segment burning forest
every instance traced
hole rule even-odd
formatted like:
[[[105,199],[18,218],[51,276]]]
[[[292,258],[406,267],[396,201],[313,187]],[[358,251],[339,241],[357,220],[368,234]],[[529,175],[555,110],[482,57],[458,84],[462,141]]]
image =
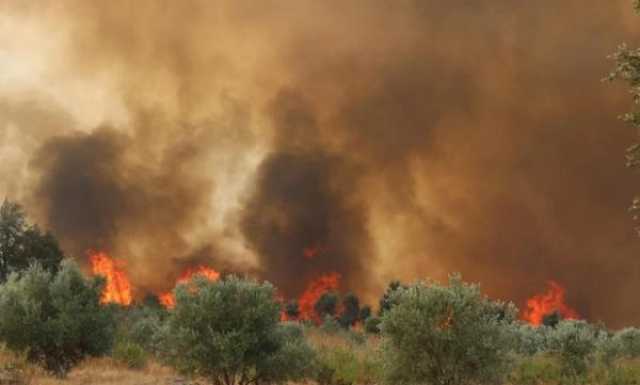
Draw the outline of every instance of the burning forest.
[[[393,7],[381,0],[340,5],[310,1],[197,1],[127,4],[69,0],[64,7],[54,2],[0,5],[0,83],[0,197],[23,203],[30,217],[59,240],[61,249],[90,275],[106,277],[102,302],[129,306],[152,294],[167,308],[174,307],[173,288],[198,274],[214,282],[232,274],[274,283],[283,302],[296,301],[300,319],[318,321],[314,305],[325,293],[352,293],[375,310],[389,281],[414,282],[428,277],[443,283],[452,271],[480,284],[487,296],[515,302],[522,310],[519,318],[537,325],[554,312],[567,319],[602,320],[617,327],[640,321],[640,310],[630,304],[639,286],[637,260],[640,243],[633,231],[633,220],[625,211],[640,184],[624,166],[623,151],[635,134],[616,118],[628,104],[626,90],[600,82],[612,65],[606,58],[620,42],[638,37],[627,0],[543,1],[533,5],[503,0],[486,3],[399,0]],[[575,23],[575,33],[565,34],[568,19]]]

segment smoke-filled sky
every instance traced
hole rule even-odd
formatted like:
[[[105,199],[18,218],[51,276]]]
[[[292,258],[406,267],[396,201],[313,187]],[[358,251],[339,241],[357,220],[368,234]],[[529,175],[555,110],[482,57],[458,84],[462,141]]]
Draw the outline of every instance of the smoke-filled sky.
[[[629,0],[451,1],[421,0],[109,1],[13,1],[0,4],[0,196],[23,202],[33,219],[56,234],[69,254],[83,260],[88,249],[100,249],[124,260],[139,291],[165,289],[186,265],[203,262],[225,271],[247,272],[275,283],[286,295],[298,295],[310,279],[334,271],[341,274],[344,290],[354,290],[372,303],[390,279],[442,278],[456,270],[467,280],[480,282],[489,295],[521,303],[554,279],[568,289],[568,302],[586,317],[616,326],[640,322],[640,309],[635,302],[640,286],[640,243],[626,209],[640,188],[640,179],[624,166],[624,151],[636,134],[615,118],[630,107],[625,87],[600,82],[613,65],[606,57],[623,41],[640,44],[640,17],[633,16]]]

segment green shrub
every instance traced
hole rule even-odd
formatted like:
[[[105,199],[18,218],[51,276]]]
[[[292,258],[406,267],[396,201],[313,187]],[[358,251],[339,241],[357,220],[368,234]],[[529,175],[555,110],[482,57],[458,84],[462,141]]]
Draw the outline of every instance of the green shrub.
[[[366,332],[372,334],[379,334],[380,332],[380,326],[381,320],[379,317],[375,316],[371,316],[365,320],[364,327]]]
[[[114,318],[111,309],[101,306],[99,302],[104,279],[86,279],[73,262],[65,261],[56,276],[37,265],[33,265],[22,274],[11,274],[7,282],[0,286],[0,338],[11,350],[20,352],[26,351],[29,360],[42,364],[48,370],[62,376],[75,364],[86,356],[97,356],[108,352],[112,345],[114,330]]]
[[[45,270],[56,273],[63,258],[63,254],[56,239],[49,233],[42,233],[38,226],[28,223],[21,205],[5,200],[0,207],[0,283],[4,282],[12,272],[17,272],[25,270],[33,263],[39,263]]]
[[[381,370],[381,364],[377,352],[369,351],[362,349],[356,349],[352,346],[346,345],[338,345],[336,346],[324,346],[320,348],[317,355],[315,380],[320,385],[347,385],[358,384],[362,385],[379,383],[382,377]]]
[[[528,356],[519,360],[515,366],[509,377],[510,383],[517,385],[538,385],[542,384],[549,385],[558,384],[562,382],[562,370],[561,365],[558,359],[547,355],[542,354],[534,356]]]
[[[621,330],[614,334],[610,341],[614,347],[617,356],[624,358],[632,359],[640,357],[640,329],[629,327]]]
[[[352,293],[347,293],[342,299],[342,306],[341,313],[338,319],[339,324],[344,328],[347,329],[354,325],[359,319],[360,315],[360,303],[359,299],[356,295]]]
[[[640,385],[640,365],[636,362],[623,362],[618,365],[612,367],[608,367],[602,371],[601,375],[592,382],[604,385]]]
[[[164,339],[164,353],[169,363],[182,372],[207,377],[217,384],[234,385],[246,385],[252,383],[277,383],[300,380],[307,376],[312,367],[313,351],[306,342],[299,326],[280,323],[280,304],[277,300],[274,288],[269,284],[229,277],[223,280],[212,282],[200,276],[185,284],[175,288],[176,306],[169,314],[162,332]]]
[[[112,356],[115,360],[125,364],[128,368],[135,369],[141,369],[147,366],[148,354],[142,346],[132,341],[118,341],[113,348]]]
[[[549,334],[549,350],[559,357],[562,367],[563,375],[568,378],[576,380],[585,377],[589,366],[594,363],[595,356],[599,335],[599,331],[591,325],[584,321],[565,320],[559,323]]]
[[[329,315],[325,315],[325,316],[321,325],[320,328],[323,332],[330,334],[338,333],[341,329],[340,323],[338,321],[334,316]]]
[[[385,379],[389,384],[444,384],[453,385],[480,384],[498,382],[507,374],[510,367],[510,356],[514,343],[512,323],[517,312],[513,305],[492,301],[482,295],[478,286],[463,283],[458,275],[450,276],[449,287],[432,282],[416,284],[405,289],[399,288],[390,300],[394,305],[382,316],[383,356]]]
[[[154,354],[159,354],[161,349],[160,333],[162,326],[162,322],[168,313],[161,309],[144,305],[146,306],[135,307],[123,309],[119,312],[118,322],[117,341],[130,341],[142,347],[146,352]]]
[[[520,354],[527,356],[531,356],[543,352],[547,351],[547,341],[551,328],[546,326],[540,326],[536,327],[526,323],[514,323],[513,326],[515,330],[516,342],[515,351]]]

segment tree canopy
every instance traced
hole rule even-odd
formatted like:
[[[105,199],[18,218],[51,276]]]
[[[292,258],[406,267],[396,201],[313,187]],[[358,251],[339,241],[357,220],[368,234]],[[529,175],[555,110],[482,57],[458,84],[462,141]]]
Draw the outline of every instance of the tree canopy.
[[[37,263],[46,270],[53,272],[57,271],[58,267],[64,256],[55,238],[49,232],[43,233],[38,226],[28,223],[23,209],[19,204],[5,200],[0,207],[0,283],[5,281],[11,273],[25,269],[33,263]]]

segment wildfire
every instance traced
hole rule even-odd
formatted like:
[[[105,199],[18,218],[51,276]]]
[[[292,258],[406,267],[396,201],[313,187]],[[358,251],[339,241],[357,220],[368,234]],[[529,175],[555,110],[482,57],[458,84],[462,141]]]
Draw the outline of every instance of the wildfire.
[[[220,275],[217,271],[206,266],[202,265],[195,267],[191,267],[184,271],[178,278],[176,282],[176,286],[179,284],[184,283],[190,280],[193,276],[197,275],[201,275],[210,280],[215,281],[219,279]],[[175,305],[175,295],[171,292],[166,292],[159,295],[158,298],[161,304],[167,308],[172,309]]]
[[[114,259],[104,252],[89,252],[89,259],[93,275],[100,275],[106,277],[106,284],[103,290],[101,298],[101,303],[115,303],[127,306],[131,304],[132,300],[131,285],[124,269],[124,261]]]
[[[337,273],[333,272],[328,274],[323,275],[309,283],[304,293],[300,296],[299,301],[300,319],[307,320],[313,320],[317,322],[320,321],[314,310],[314,305],[323,294],[329,291],[336,290],[338,289],[341,276]]]
[[[544,317],[557,311],[564,319],[576,319],[580,318],[579,313],[565,303],[565,295],[566,291],[561,285],[554,281],[548,281],[547,285],[548,287],[546,292],[541,294],[536,295],[526,301],[527,309],[522,311],[521,319],[526,321],[534,325],[541,325]]]

